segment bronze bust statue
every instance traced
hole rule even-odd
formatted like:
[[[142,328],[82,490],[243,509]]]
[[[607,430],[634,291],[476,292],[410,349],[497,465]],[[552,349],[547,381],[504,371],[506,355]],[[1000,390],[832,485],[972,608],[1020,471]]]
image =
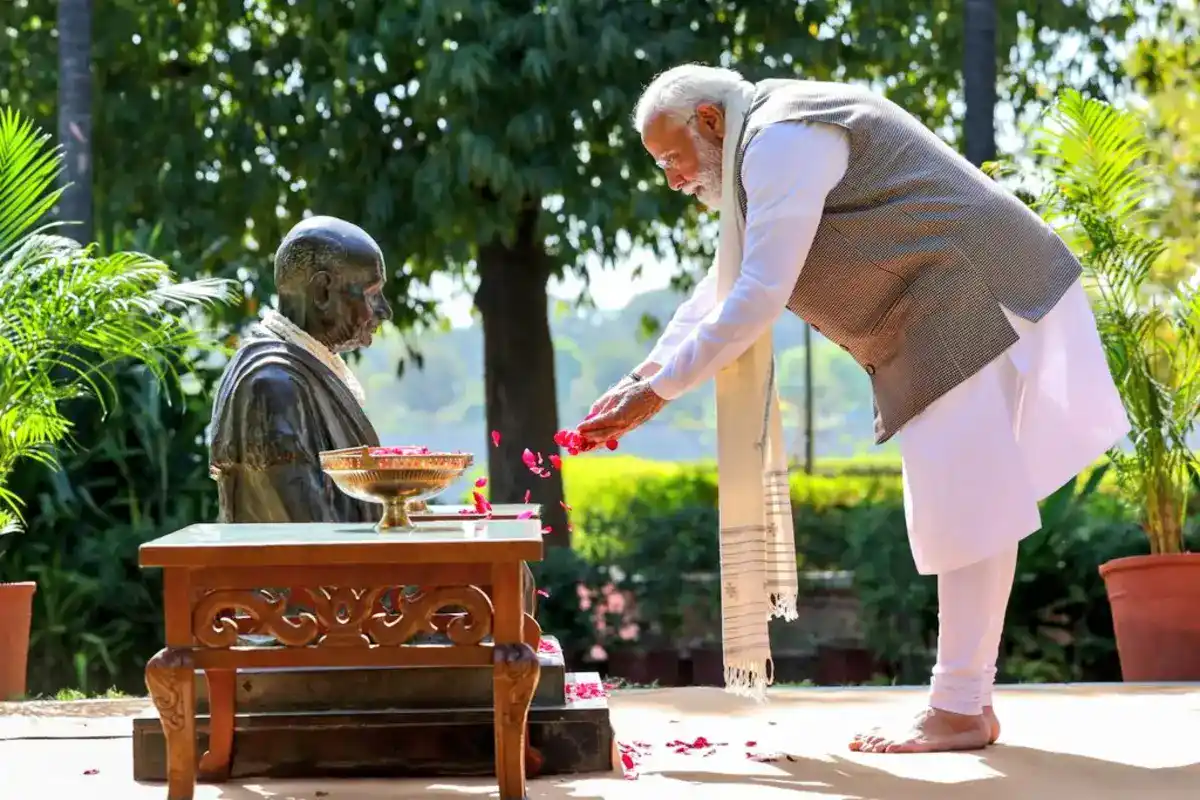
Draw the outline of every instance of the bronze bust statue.
[[[375,332],[393,313],[382,293],[386,278],[383,254],[374,239],[358,226],[334,217],[316,216],[298,223],[285,237],[275,254],[274,275],[280,310],[267,312],[248,332],[224,372],[216,390],[210,426],[210,471],[218,486],[220,523],[376,523],[382,507],[356,500],[343,493],[321,470],[320,451],[381,444],[364,411],[362,389],[339,354],[370,345]],[[536,608],[536,593],[532,572],[525,566],[525,608],[533,614]]]
[[[210,430],[210,470],[219,488],[219,521],[234,523],[265,522],[377,522],[380,508],[344,495],[321,470],[318,454],[323,450],[379,444],[378,437],[362,407],[362,390],[339,354],[369,345],[380,324],[391,318],[391,309],[382,292],[386,278],[383,254],[374,240],[358,226],[333,217],[312,217],[297,224],[284,238],[275,256],[274,275],[280,310],[267,312],[248,332],[226,369],[216,390]]]

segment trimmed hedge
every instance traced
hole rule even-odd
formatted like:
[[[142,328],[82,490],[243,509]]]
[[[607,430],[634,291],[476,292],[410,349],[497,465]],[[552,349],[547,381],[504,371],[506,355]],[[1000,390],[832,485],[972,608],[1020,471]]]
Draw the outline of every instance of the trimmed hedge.
[[[595,643],[627,645],[631,623],[646,647],[681,641],[687,617],[719,615],[716,584],[689,578],[719,571],[715,474],[711,466],[666,464],[614,457],[567,459],[565,475],[569,500],[574,509],[574,552],[552,551],[538,570],[541,585],[552,593],[541,612],[545,627],[572,641],[574,652],[588,651]],[[1071,483],[1043,503],[1043,529],[1023,542],[1005,629],[1000,679],[1007,681],[1120,680],[1109,607],[1097,566],[1112,558],[1146,552],[1146,543],[1130,510],[1109,490],[1110,476],[1102,469]],[[936,646],[936,580],[916,575],[906,538],[900,475],[875,468],[863,474],[792,476],[798,566],[803,570],[849,570],[860,602],[866,644],[893,681],[926,682]],[[632,620],[613,598],[624,590],[640,609],[640,619]]]

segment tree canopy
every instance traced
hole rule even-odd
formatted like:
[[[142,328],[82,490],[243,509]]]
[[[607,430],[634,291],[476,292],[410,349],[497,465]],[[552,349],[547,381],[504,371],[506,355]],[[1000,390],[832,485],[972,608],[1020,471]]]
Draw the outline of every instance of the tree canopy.
[[[492,454],[492,489],[503,501],[535,488],[550,509],[561,499],[561,483],[510,471],[524,446],[549,451],[557,420],[553,353],[546,316],[546,282],[554,275],[621,258],[639,243],[692,255],[709,248],[696,234],[699,213],[668,191],[628,121],[636,95],[655,73],[685,60],[736,64],[750,79],[783,75],[872,83],[948,138],[959,139],[964,48],[962,3],[940,0],[918,6],[893,0],[769,0],[743,4],[725,0],[561,0],[517,3],[510,0],[372,0],[268,2],[264,0],[113,0],[94,29],[94,204],[97,235],[108,248],[133,239],[186,274],[206,272],[241,280],[245,300],[228,321],[251,314],[270,292],[270,255],[282,234],[306,212],[333,214],[358,222],[379,239],[392,270],[388,287],[400,328],[432,322],[438,314],[422,285],[434,272],[447,273],[473,288],[485,331],[484,374],[489,427],[504,428],[506,442]],[[1136,18],[1136,0],[996,0],[999,99],[1021,116],[1035,115],[1063,83],[1105,96],[1123,66],[1114,47]],[[9,58],[0,63],[0,102],[15,105],[48,125],[54,114],[56,51],[53,0],[14,0],[4,11]],[[1082,47],[1059,47],[1070,36]]]

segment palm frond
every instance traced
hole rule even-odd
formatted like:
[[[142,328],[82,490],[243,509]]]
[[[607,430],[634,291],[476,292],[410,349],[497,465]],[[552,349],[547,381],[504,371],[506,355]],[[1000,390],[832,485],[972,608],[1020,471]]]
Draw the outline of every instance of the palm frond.
[[[62,169],[60,148],[49,146],[50,137],[36,129],[31,121],[23,118],[14,109],[0,109],[0,257],[47,214],[61,196],[62,188],[51,190]]]
[[[216,279],[179,282],[164,262],[140,252],[97,253],[97,247],[48,233],[55,224],[42,221],[62,193],[53,186],[61,170],[61,155],[45,135],[14,111],[0,108],[0,297],[5,298],[0,308],[0,527],[20,519],[19,501],[3,483],[16,460],[27,459],[54,466],[54,447],[70,436],[71,425],[60,409],[66,400],[91,395],[104,408],[115,399],[110,367],[125,360],[140,363],[156,378],[178,377],[174,360],[188,348],[205,348],[209,341],[187,321],[187,313],[231,298],[233,283]]]
[[[1086,283],[1096,299],[1095,315],[1108,360],[1130,419],[1132,451],[1111,454],[1119,481],[1141,505],[1144,525],[1153,552],[1178,552],[1183,548],[1182,529],[1192,474],[1200,464],[1186,441],[1200,418],[1200,299],[1194,286],[1167,290],[1150,284],[1155,265],[1167,248],[1166,243],[1147,234],[1147,208],[1155,177],[1148,164],[1149,142],[1139,118],[1068,90],[1060,98],[1035,144],[1051,165],[1054,185],[1037,204],[1044,217],[1059,224],[1084,266]]]

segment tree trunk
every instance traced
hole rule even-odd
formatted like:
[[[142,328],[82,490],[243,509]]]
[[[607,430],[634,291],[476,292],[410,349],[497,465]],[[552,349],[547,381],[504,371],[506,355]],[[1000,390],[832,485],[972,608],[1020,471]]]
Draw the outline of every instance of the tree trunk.
[[[964,8],[964,55],[963,70],[966,111],[964,128],[966,158],[977,166],[996,158],[995,109],[997,100],[996,13],[995,0],[966,0]]]
[[[92,242],[94,236],[92,190],[92,144],[91,0],[59,0],[57,18],[58,42],[58,140],[64,151],[64,169],[60,179],[67,187],[59,201],[58,219],[64,223],[62,233],[86,245]]]
[[[563,484],[560,472],[552,468],[547,457],[560,451],[553,438],[558,429],[554,353],[549,324],[547,284],[550,273],[548,259],[535,231],[539,205],[532,202],[519,221],[517,237],[511,246],[495,241],[481,248],[478,260],[479,287],[474,300],[483,324],[486,417],[489,430],[501,433],[500,447],[490,447],[488,462],[490,498],[495,503],[521,502],[528,490],[531,502],[543,505],[543,524],[552,527],[545,540],[549,546],[569,546],[570,538],[563,502]],[[545,479],[525,467],[521,457],[526,448],[543,457],[543,465],[551,474]]]

